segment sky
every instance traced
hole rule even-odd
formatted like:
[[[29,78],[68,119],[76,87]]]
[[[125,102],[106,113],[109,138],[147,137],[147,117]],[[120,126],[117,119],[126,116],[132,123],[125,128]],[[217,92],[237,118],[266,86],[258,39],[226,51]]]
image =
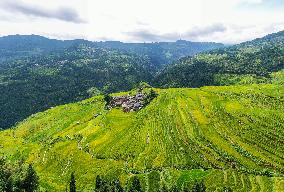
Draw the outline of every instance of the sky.
[[[227,44],[233,44],[243,42],[275,32],[284,30],[284,0],[0,0],[0,36],[19,34],[31,34],[42,35],[50,38],[63,39],[87,39],[93,41],[105,41],[110,40],[128,42],[146,42],[169,41],[175,41],[180,39],[192,41],[213,42],[219,42]]]

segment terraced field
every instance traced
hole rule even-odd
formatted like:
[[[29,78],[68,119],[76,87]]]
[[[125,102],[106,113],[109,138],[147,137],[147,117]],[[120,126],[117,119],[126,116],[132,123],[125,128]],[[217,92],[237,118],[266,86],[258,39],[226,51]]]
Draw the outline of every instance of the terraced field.
[[[203,180],[208,191],[224,191],[230,188],[234,191],[284,191],[284,85],[262,85],[215,87],[205,87],[198,89],[175,89],[155,90],[160,94],[148,106],[137,112],[124,113],[120,108],[105,110],[102,96],[97,96],[81,102],[59,106],[32,116],[19,124],[13,129],[0,132],[0,152],[13,162],[21,159],[33,163],[40,176],[41,188],[50,191],[65,191],[72,170],[77,176],[77,184],[80,191],[90,191],[94,189],[96,174],[104,175],[109,178],[118,177],[123,185],[127,185],[130,178],[134,175],[139,175],[144,190],[153,191],[164,186],[169,189],[175,186],[179,189],[192,186],[196,180]]]

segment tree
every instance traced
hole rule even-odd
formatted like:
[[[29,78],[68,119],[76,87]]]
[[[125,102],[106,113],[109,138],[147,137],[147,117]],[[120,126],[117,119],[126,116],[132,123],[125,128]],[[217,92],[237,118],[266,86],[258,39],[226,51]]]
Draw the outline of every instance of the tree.
[[[109,94],[105,94],[107,95],[104,95],[104,100],[106,103],[106,105],[109,105],[112,99],[112,98]]]
[[[147,83],[142,81],[142,82],[139,83],[136,87],[137,90],[138,88],[138,91],[142,91],[144,89],[148,88],[152,88],[152,86]]]
[[[23,189],[27,192],[33,192],[37,190],[38,188],[39,183],[39,179],[36,173],[36,172],[31,164],[29,164],[26,174],[26,175],[23,181]]]
[[[223,187],[223,192],[233,192],[233,190],[229,187]]]
[[[76,182],[74,174],[74,172],[71,173],[70,184],[70,192],[76,192]]]
[[[129,191],[132,192],[142,192],[142,189],[139,178],[137,176],[133,176],[135,177],[133,178],[131,186]]]
[[[171,189],[170,191],[173,192],[178,192],[179,191],[176,185],[174,185]]]
[[[95,87],[91,87],[91,88],[87,90],[87,93],[90,94],[88,95],[92,97],[95,96],[101,95],[102,93],[99,89]]]
[[[203,181],[199,182],[195,182],[195,183],[192,189],[193,192],[205,192],[206,190],[206,188]]]
[[[103,181],[101,177],[99,176],[101,175],[97,175],[96,180],[96,191],[99,191],[102,187],[103,185]]]
[[[153,99],[156,97],[157,97],[157,93],[152,89],[151,88],[149,95],[150,98]]]
[[[110,192],[108,191],[117,192],[122,192],[124,191],[121,185],[120,184],[119,179],[112,180],[110,181],[111,180],[106,180],[102,177],[99,175],[97,175],[96,180],[96,186],[94,191],[97,192]]]
[[[165,184],[163,182],[162,186],[161,186],[159,191],[162,192],[168,192],[169,190]]]
[[[145,97],[144,104],[145,106],[149,104],[152,100],[158,96],[158,95],[152,88],[149,93],[149,95],[148,93],[146,99]]]
[[[123,188],[120,183],[119,179],[116,179],[114,182],[114,187],[116,192],[123,192],[124,191]]]
[[[200,183],[199,182],[200,187],[200,191],[203,192],[207,191],[206,190],[206,187],[203,181]]]
[[[11,175],[11,171],[8,169],[7,168],[6,163],[4,158],[0,157],[0,191],[6,191],[8,187],[7,186],[7,182],[9,179]]]

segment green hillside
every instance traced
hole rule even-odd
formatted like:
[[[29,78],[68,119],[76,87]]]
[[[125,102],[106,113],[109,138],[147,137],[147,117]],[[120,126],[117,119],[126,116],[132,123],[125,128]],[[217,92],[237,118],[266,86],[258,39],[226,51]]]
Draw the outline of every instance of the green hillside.
[[[123,186],[128,186],[133,176],[137,175],[144,191],[156,191],[160,188],[174,189],[191,188],[196,181],[202,181],[206,187],[207,191],[224,191],[228,190],[239,191],[284,191],[284,131],[284,86],[280,84],[263,84],[261,85],[211,87],[175,89],[157,89],[159,96],[152,101],[149,105],[137,112],[124,113],[121,109],[117,108],[106,110],[103,96],[98,96],[76,103],[59,106],[34,115],[20,123],[15,128],[0,132],[0,153],[13,163],[22,159],[26,162],[33,164],[40,177],[41,188],[50,191],[64,191],[68,184],[71,172],[75,172],[78,191],[92,191],[95,186],[95,179],[98,174],[110,179],[118,177]],[[118,93],[123,95],[128,93]]]
[[[114,42],[110,41],[106,42],[93,42],[85,40],[67,40],[63,41],[35,35],[8,35],[10,36],[0,37],[0,87],[1,91],[0,96],[0,129],[6,129],[34,113],[48,109],[49,107],[85,99],[90,96],[87,90],[98,90],[108,92],[124,91],[132,88],[141,81],[150,81],[154,78],[154,74],[164,66],[179,58],[223,46],[222,44],[212,43],[190,42],[186,41],[151,43],[130,43]]]
[[[284,69],[284,31],[282,31],[277,33],[268,35],[262,38],[232,46],[218,49],[203,53],[198,54],[192,57],[187,57],[182,59],[164,70],[154,79],[157,86],[168,87],[198,87],[212,85],[226,85],[245,84],[269,82],[270,80],[270,74]]]
[[[48,109],[49,107],[76,101],[88,98],[93,94],[93,90],[99,89],[100,91],[109,92],[128,90],[141,81],[148,81],[153,78],[152,71],[152,65],[147,57],[113,50],[93,48],[83,44],[78,46],[74,46],[65,50],[55,52],[39,57],[29,57],[24,59],[14,60],[1,65],[0,66],[0,128],[8,128],[32,114],[41,111]]]
[[[147,55],[152,63],[156,65],[159,68],[161,68],[168,64],[170,64],[183,57],[192,56],[201,52],[209,51],[210,50],[220,48],[225,46],[221,43],[207,42],[194,42],[183,40],[178,40],[175,42],[165,42],[143,43],[125,43],[117,41],[94,42],[94,47],[107,48],[122,50],[132,53],[143,55]]]

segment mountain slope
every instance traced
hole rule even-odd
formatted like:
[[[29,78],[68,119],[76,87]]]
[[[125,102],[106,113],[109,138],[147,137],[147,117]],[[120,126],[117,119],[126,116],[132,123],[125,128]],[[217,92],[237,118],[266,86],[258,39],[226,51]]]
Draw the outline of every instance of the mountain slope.
[[[204,43],[180,41],[169,43],[137,43],[105,42],[92,42],[84,40],[68,40],[62,41],[35,35],[9,35],[11,36],[0,37],[0,87],[1,91],[0,96],[0,128],[4,129],[12,126],[17,122],[36,112],[44,110],[52,106],[80,100],[89,97],[87,91],[96,93],[96,89],[107,92],[128,90],[141,81],[149,82],[154,78],[154,74],[162,68],[164,64],[167,64],[174,60],[186,55],[191,55],[206,50],[222,46],[222,44],[212,43]]]
[[[0,37],[0,62],[11,59],[34,56],[40,55],[48,53],[52,51],[57,51],[68,48],[72,46],[81,44],[85,44],[89,46],[97,48],[110,49],[115,49],[141,55],[147,55],[150,59],[150,61],[158,67],[162,67],[163,65],[168,64],[182,57],[194,55],[201,52],[218,48],[225,46],[221,43],[205,42],[193,42],[181,40],[174,42],[167,42],[145,43],[125,43],[117,41],[93,42],[82,39],[68,40],[64,40],[50,39],[42,36],[36,35],[7,35],[9,36]]]
[[[39,55],[53,51],[65,49],[73,45],[85,43],[85,44],[89,43],[91,43],[85,40],[67,40],[63,41],[59,40],[46,38],[42,36],[34,35],[10,35],[8,36],[0,37],[0,62],[4,62],[8,60],[13,59],[25,57],[35,56]]]
[[[135,55],[114,50],[98,49],[83,45],[79,45],[60,51],[53,52],[39,57],[30,57],[23,59],[7,62],[0,69],[0,128],[6,128],[11,126],[16,122],[23,119],[36,112],[41,111],[56,105],[81,100],[90,96],[88,92],[91,88],[96,88],[106,92],[115,91],[128,90],[141,81],[150,81],[153,77],[151,64],[147,57]]]
[[[221,43],[207,42],[194,42],[182,40],[179,40],[175,42],[166,42],[144,43],[124,43],[117,41],[94,42],[94,47],[107,48],[122,50],[136,54],[147,55],[152,63],[156,65],[158,68],[162,68],[166,65],[171,63],[183,57],[188,56],[192,56],[198,53],[210,50],[220,48],[225,46]]]
[[[204,53],[199,54],[195,56],[181,59],[177,64],[170,66],[159,74],[156,78],[157,85],[167,87],[198,87],[206,85],[220,85],[241,84],[260,83],[269,81],[269,76],[271,72],[279,71],[284,68],[284,32],[279,32],[251,41],[225,48],[222,48]]]
[[[36,114],[22,122],[14,129],[7,130],[0,133],[1,146],[0,153],[5,154],[9,160],[15,161],[22,158],[28,162],[33,163],[40,176],[41,186],[51,191],[64,190],[72,171],[76,172],[78,189],[86,191],[94,188],[96,174],[104,175],[110,178],[118,176],[124,186],[133,174],[138,174],[144,189],[148,189],[155,181],[152,174],[160,175],[159,185],[165,184],[170,187],[177,183],[178,188],[197,180],[204,180],[207,189],[212,191],[219,190],[229,187],[235,191],[261,191],[281,191],[284,186],[284,153],[283,149],[284,105],[284,85],[270,85],[233,86],[225,87],[205,87],[198,89],[173,89],[157,90],[159,96],[151,102],[148,106],[137,112],[124,113],[121,109],[116,108],[109,110],[105,110],[103,97],[99,96],[80,102],[61,106]]]

